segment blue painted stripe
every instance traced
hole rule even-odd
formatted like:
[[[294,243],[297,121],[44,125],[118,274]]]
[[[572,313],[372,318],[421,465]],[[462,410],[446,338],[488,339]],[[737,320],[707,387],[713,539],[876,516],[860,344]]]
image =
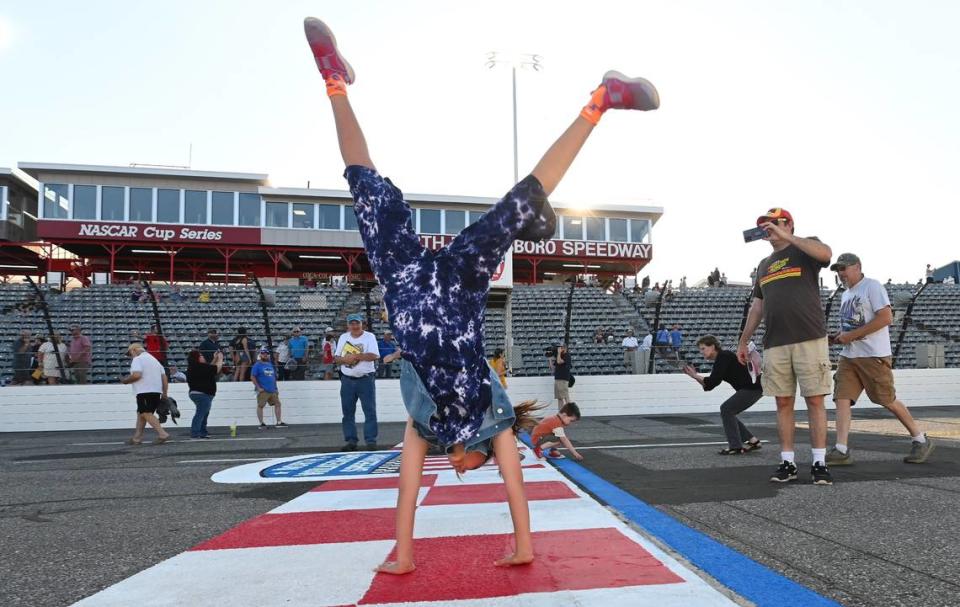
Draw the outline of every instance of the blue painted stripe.
[[[570,459],[549,460],[565,475],[605,504],[616,510],[646,532],[679,553],[692,564],[740,596],[755,603],[759,607],[840,607],[839,603],[830,600],[758,563],[701,532],[689,527],[612,484]],[[522,435],[521,439],[530,447],[529,435]]]

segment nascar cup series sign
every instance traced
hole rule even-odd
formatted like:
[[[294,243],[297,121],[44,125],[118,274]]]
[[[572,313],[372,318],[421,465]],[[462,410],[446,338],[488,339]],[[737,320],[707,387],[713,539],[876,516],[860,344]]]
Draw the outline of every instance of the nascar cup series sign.
[[[100,241],[132,241],[138,243],[152,242],[157,243],[170,243],[260,244],[260,228],[254,228],[137,223],[53,220],[39,220],[38,225],[38,236],[45,238],[72,239],[88,239]]]

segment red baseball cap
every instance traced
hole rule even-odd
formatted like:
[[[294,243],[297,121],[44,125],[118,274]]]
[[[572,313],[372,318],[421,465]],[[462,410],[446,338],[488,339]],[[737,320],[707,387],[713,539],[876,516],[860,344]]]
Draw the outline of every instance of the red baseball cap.
[[[790,223],[793,223],[793,218],[790,212],[782,208],[770,208],[765,214],[758,217],[756,223],[758,226],[764,223],[776,222],[778,220],[783,219]]]

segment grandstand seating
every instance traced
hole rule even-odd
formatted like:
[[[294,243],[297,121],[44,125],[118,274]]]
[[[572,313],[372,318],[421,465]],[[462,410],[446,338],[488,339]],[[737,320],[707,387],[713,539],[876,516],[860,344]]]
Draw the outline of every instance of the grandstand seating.
[[[152,305],[130,302],[131,286],[100,285],[47,296],[54,326],[66,336],[69,325],[80,324],[94,343],[94,365],[90,377],[94,382],[112,382],[127,371],[129,365],[124,353],[132,329],[144,334],[153,322]],[[626,373],[619,340],[627,328],[635,329],[639,340],[653,323],[655,308],[633,293],[611,294],[598,287],[578,287],[574,291],[570,341],[575,373],[587,375]],[[183,286],[184,301],[177,303],[164,298],[158,305],[164,332],[171,344],[170,362],[184,367],[186,353],[204,338],[208,327],[219,328],[223,345],[235,335],[236,327],[245,327],[254,343],[266,343],[257,291],[248,285],[203,287]],[[487,354],[506,344],[509,313],[515,350],[513,370],[515,376],[547,375],[549,370],[544,350],[563,338],[569,285],[515,285],[508,308],[489,307],[486,317]],[[682,350],[685,358],[706,372],[709,368],[695,347],[697,337],[709,333],[718,337],[727,349],[735,346],[750,288],[732,287],[677,290],[663,302],[660,325],[681,324],[684,336]],[[299,325],[315,347],[327,326],[344,331],[346,313],[364,309],[363,296],[344,287],[277,287],[276,305],[268,310],[275,339]],[[929,284],[917,300],[896,366],[907,369],[916,366],[916,345],[923,343],[946,343],[946,366],[960,367],[960,344],[949,338],[960,339],[960,286]],[[9,311],[0,316],[0,381],[8,382],[12,374],[10,345],[22,327],[37,333],[47,332],[39,311],[23,314],[9,308],[31,296],[29,285],[0,285],[0,301]],[[896,321],[890,332],[896,341],[903,312],[920,285],[889,285]],[[592,336],[598,326],[612,327],[616,343],[595,344]],[[379,338],[388,326],[379,319],[375,302],[373,331]],[[831,307],[830,326],[835,331],[839,324],[839,300]],[[678,372],[677,367],[658,359],[657,372]],[[211,291],[211,303],[196,303],[202,289]],[[161,296],[170,293],[166,286],[155,289]],[[762,345],[762,326],[754,341]],[[937,328],[937,335],[924,330],[929,327]],[[824,303],[831,292],[823,290]]]

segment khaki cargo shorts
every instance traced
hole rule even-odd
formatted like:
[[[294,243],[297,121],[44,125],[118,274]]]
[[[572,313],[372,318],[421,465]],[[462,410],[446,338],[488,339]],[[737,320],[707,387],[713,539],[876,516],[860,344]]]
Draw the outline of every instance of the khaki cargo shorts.
[[[555,398],[559,399],[563,399],[569,401],[569,380],[558,380],[554,379],[554,390]]]
[[[865,389],[870,401],[884,406],[892,404],[896,399],[896,394],[892,369],[892,357],[878,357],[848,358],[841,356],[835,376],[835,384],[834,400],[842,399],[856,401]]]
[[[763,353],[763,367],[761,380],[764,396],[782,397],[795,396],[798,384],[801,396],[808,397],[832,394],[831,367],[827,337],[818,339],[765,349]]]
[[[257,393],[257,403],[258,407],[263,407],[267,404],[274,406],[281,404],[279,398],[278,392],[271,392],[261,391]]]

